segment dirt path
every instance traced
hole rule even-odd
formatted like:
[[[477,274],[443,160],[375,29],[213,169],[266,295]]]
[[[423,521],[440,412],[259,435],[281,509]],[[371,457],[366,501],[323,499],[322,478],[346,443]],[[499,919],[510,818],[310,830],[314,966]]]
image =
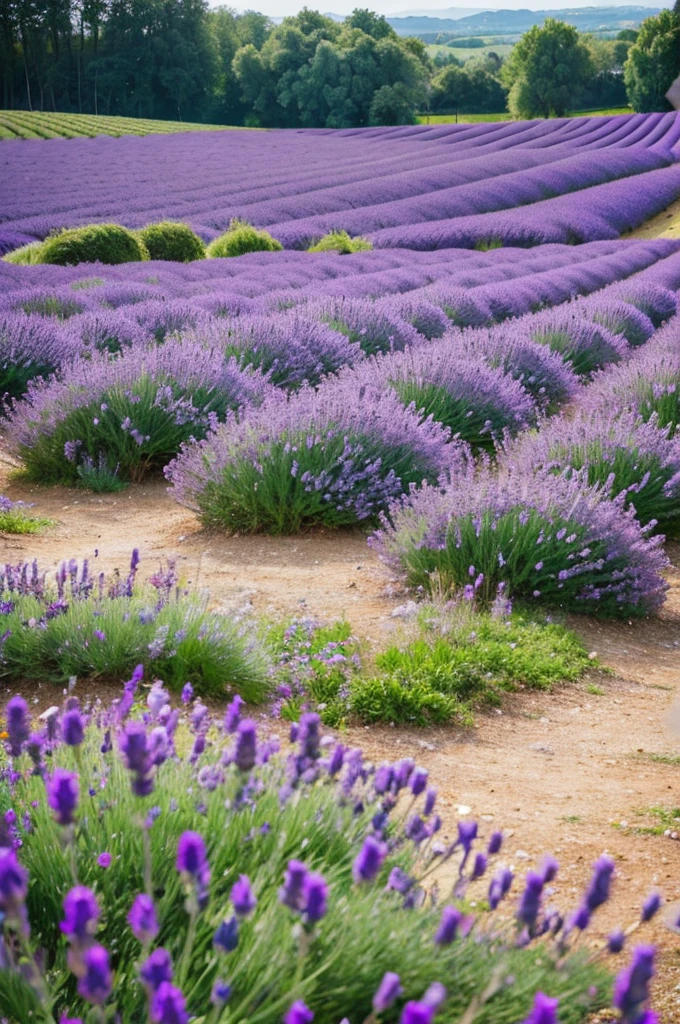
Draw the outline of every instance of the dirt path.
[[[680,238],[680,198],[658,214],[648,220],[635,230],[625,235],[626,238],[650,239],[663,238]]]
[[[573,907],[589,873],[590,863],[605,850],[616,857],[619,868],[616,896],[595,925],[593,936],[604,936],[610,927],[635,920],[641,900],[657,884],[680,912],[680,841],[662,833],[680,826],[672,813],[680,801],[680,549],[670,549],[675,568],[670,577],[672,589],[664,614],[658,621],[608,624],[574,617],[570,622],[613,674],[594,673],[582,683],[549,694],[526,692],[508,697],[502,710],[480,716],[476,730],[350,729],[347,739],[375,760],[411,755],[430,770],[433,783],[439,788],[445,834],[461,814],[474,815],[488,832],[499,826],[508,830],[506,857],[520,873],[532,867],[543,852],[553,851],[563,864],[556,888],[556,903]],[[54,567],[64,558],[92,557],[97,548],[103,569],[126,568],[132,546],[140,547],[143,569],[153,570],[162,556],[177,555],[180,571],[190,584],[209,589],[214,606],[226,611],[251,603],[256,613],[284,615],[305,612],[328,620],[345,614],[359,635],[383,645],[399,626],[391,613],[404,596],[390,592],[388,580],[360,532],[288,538],[207,536],[199,529],[194,516],[173,504],[161,482],[102,498],[63,488],[40,489],[8,482],[6,467],[0,469],[0,494],[35,502],[35,511],[57,521],[54,528],[37,537],[0,537],[0,562],[36,557],[44,567]],[[646,936],[663,944],[657,996],[664,1024],[680,1023],[680,942],[659,922]],[[667,814],[662,819],[649,810],[656,806]],[[653,828],[661,834],[641,834],[636,830]]]

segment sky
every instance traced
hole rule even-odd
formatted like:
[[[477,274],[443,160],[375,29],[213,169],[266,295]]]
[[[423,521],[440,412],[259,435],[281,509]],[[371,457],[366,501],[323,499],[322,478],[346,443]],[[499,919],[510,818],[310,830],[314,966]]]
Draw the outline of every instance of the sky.
[[[519,9],[547,10],[591,6],[616,6],[616,0],[576,0],[575,4],[564,0],[536,0],[532,3],[527,0],[507,0],[497,6],[481,7],[446,7],[443,3],[440,8],[416,3],[408,7],[408,0],[306,0],[306,6],[327,13],[347,15],[356,7],[366,7],[386,15],[418,14],[443,17],[460,16],[465,13],[475,13],[482,10]],[[253,0],[248,5],[242,1],[232,5],[237,9],[251,8],[272,17],[278,18],[295,13],[305,4],[304,0],[297,3],[293,0]],[[654,7],[671,6],[671,0],[655,3],[650,0],[622,0],[620,5],[632,5]],[[225,0],[210,0],[213,5]]]

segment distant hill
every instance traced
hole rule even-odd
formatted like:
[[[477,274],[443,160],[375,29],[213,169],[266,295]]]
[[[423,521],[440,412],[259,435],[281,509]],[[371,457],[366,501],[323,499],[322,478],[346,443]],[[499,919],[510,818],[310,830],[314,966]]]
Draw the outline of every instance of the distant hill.
[[[547,17],[553,17],[566,22],[585,32],[616,30],[628,27],[636,27],[645,19],[659,12],[659,8],[637,6],[570,8],[559,10],[511,10],[485,11],[462,17],[448,18],[421,16],[389,17],[388,21],[399,35],[426,36],[443,33],[453,35],[520,35],[535,25],[541,25]]]

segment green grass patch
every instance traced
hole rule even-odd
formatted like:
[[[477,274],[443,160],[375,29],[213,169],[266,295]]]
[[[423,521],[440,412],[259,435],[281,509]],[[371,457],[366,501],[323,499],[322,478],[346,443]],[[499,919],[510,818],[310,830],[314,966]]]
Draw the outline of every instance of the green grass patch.
[[[72,138],[91,137],[102,135],[117,137],[132,135],[164,134],[182,132],[234,130],[229,126],[110,116],[52,113],[0,110],[0,139]]]
[[[43,529],[54,525],[51,519],[32,515],[28,511],[28,506],[21,502],[14,503],[0,496],[0,533],[15,534],[19,535],[39,533]]]
[[[329,233],[324,236],[317,242],[309,247],[307,251],[312,253],[336,251],[341,254],[349,254],[362,251],[367,251],[372,250],[373,246],[369,240],[361,236],[352,237],[345,231],[335,231]]]

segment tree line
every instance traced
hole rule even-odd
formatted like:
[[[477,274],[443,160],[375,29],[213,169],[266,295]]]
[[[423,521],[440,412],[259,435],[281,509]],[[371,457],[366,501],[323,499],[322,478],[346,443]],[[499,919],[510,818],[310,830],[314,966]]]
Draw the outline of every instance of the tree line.
[[[507,109],[516,117],[561,116],[569,109],[617,106],[628,102],[638,111],[669,109],[664,94],[680,70],[680,9],[666,10],[642,23],[640,31],[624,30],[612,41],[580,34],[573,26],[551,19],[525,33],[505,60],[493,51],[461,61],[452,54],[438,53],[433,61],[421,39],[399,37],[384,17],[360,8],[341,23],[306,8],[277,25],[254,10],[239,14],[227,7],[209,8],[207,0],[2,0],[0,7],[0,108],[89,113],[267,127],[338,127],[413,123],[419,112],[501,113]]]

